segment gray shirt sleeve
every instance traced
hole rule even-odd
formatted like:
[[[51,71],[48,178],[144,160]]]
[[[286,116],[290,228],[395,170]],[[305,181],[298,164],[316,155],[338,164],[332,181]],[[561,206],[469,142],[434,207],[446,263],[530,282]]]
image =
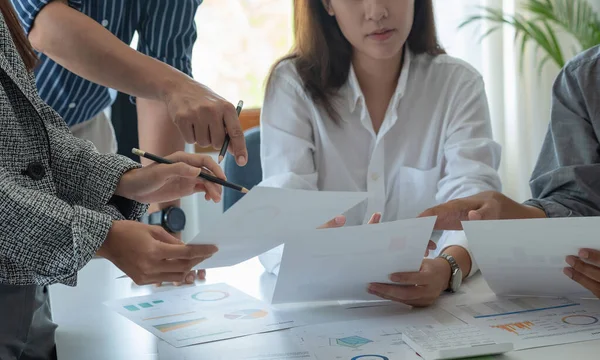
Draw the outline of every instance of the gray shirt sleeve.
[[[543,209],[548,217],[593,216],[600,216],[600,142],[598,138],[600,127],[600,47],[595,47],[580,54],[566,65],[557,78],[553,87],[551,120],[544,143],[530,182],[533,198],[524,204]]]

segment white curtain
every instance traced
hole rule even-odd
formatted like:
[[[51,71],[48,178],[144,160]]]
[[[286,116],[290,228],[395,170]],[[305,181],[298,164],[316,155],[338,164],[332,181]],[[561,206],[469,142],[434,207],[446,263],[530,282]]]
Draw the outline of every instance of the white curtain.
[[[503,146],[502,161],[500,170],[505,194],[518,201],[527,200],[531,195],[528,183],[546,132],[550,113],[552,84],[560,69],[549,62],[540,76],[537,69],[538,58],[530,49],[526,54],[523,70],[519,70],[520,47],[514,44],[514,32],[510,25],[479,42],[480,38],[493,25],[484,21],[458,30],[458,25],[470,15],[480,11],[476,6],[491,6],[512,14],[519,9],[519,0],[434,0],[439,37],[442,43],[450,55],[463,59],[479,70],[485,81],[495,139]]]

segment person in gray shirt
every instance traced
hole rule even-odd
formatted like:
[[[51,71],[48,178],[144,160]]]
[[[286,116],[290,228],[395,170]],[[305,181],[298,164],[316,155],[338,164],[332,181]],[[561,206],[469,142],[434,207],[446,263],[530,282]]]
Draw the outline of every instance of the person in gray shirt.
[[[533,198],[521,204],[497,192],[485,192],[471,197],[454,200],[427,210],[419,216],[437,216],[436,230],[462,230],[461,221],[478,220],[544,218],[592,216],[600,216],[600,44],[579,54],[565,65],[559,74],[553,86],[551,119],[545,140],[530,182]],[[576,256],[567,256],[564,273],[600,298],[600,248],[598,249],[581,249]]]

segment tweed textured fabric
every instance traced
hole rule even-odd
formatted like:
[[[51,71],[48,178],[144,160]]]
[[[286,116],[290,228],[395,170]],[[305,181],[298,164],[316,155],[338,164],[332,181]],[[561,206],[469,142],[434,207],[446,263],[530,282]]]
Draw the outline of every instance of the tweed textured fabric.
[[[4,19],[0,16],[0,269],[0,283],[14,285],[47,285],[59,282],[72,286],[76,284],[77,273],[94,255],[105,239],[114,219],[139,219],[147,209],[147,205],[114,196],[119,179],[127,171],[141,166],[124,157],[112,154],[99,154],[90,142],[76,138],[71,135],[65,123],[56,112],[41,100],[37,92],[33,73],[27,71],[14,45]]]

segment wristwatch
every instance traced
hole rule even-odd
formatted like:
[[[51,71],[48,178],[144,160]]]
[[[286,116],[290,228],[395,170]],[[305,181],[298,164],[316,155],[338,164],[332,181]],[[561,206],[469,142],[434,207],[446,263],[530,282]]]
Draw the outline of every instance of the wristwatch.
[[[462,283],[463,275],[461,270],[454,258],[450,255],[443,253],[437,256],[446,260],[450,264],[451,270],[451,275],[449,285],[446,291],[454,293],[458,291]]]
[[[146,223],[150,225],[157,225],[161,226],[166,230],[171,233],[177,233],[183,231],[185,227],[186,221],[186,217],[184,211],[178,207],[172,206],[147,215],[141,220]]]

